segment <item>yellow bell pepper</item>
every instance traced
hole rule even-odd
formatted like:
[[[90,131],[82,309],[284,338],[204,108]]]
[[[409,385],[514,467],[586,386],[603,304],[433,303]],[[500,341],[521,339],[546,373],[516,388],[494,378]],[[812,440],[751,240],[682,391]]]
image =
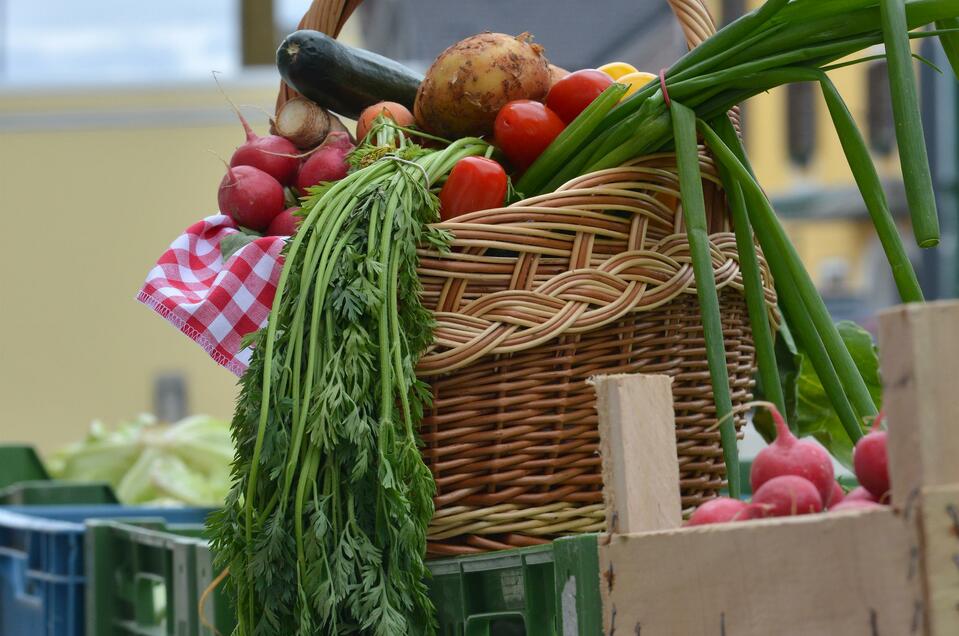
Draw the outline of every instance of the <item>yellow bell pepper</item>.
[[[612,79],[617,80],[626,75],[638,72],[638,69],[627,63],[623,62],[613,62],[599,66],[598,70],[610,76]]]
[[[628,85],[628,89],[622,99],[627,98],[652,81],[658,80],[658,75],[646,72],[638,71],[615,78],[615,82]]]

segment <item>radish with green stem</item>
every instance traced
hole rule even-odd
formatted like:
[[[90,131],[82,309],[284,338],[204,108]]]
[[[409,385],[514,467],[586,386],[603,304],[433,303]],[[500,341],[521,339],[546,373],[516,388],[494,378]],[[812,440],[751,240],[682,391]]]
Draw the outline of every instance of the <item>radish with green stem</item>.
[[[253,130],[237,106],[226,94],[214,73],[213,76],[219,90],[237,116],[245,132],[246,141],[234,151],[230,163],[230,167],[251,166],[263,171],[284,185],[289,185],[296,175],[301,160],[296,156],[299,152],[298,148],[286,138],[276,135],[259,136]]]
[[[250,127],[243,116],[237,112],[246,132],[246,142],[236,149],[232,156],[230,163],[232,167],[245,166],[252,166],[267,173],[283,185],[290,184],[294,178],[300,165],[299,150],[293,143],[286,139],[276,135],[258,136]]]
[[[751,467],[750,480],[753,492],[757,492],[763,485],[774,478],[785,475],[793,475],[805,478],[815,486],[822,502],[829,502],[833,495],[833,489],[836,484],[832,461],[827,451],[812,441],[797,439],[789,429],[778,409],[770,403],[760,403],[770,410],[776,429],[776,439],[768,446],[760,451],[755,458]]]

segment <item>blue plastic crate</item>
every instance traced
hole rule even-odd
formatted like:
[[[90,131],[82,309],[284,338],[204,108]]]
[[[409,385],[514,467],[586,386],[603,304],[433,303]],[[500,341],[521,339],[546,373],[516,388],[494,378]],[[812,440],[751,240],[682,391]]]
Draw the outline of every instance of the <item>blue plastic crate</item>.
[[[0,507],[0,636],[83,636],[85,620],[84,520],[119,518],[143,520],[160,520],[173,524],[201,524],[210,510],[193,508],[157,508],[116,505],[91,505],[87,506],[16,506]]]

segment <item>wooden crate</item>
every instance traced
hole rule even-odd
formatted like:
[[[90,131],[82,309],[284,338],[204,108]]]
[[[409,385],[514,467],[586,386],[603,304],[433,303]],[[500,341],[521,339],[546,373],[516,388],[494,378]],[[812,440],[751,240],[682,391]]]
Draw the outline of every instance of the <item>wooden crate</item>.
[[[680,529],[679,494],[671,489],[677,471],[668,378],[652,376],[617,376],[595,379],[600,412],[608,525],[612,532],[599,538],[604,633],[611,636],[846,636],[959,636],[959,301],[893,308],[880,316],[880,344],[890,448],[890,473],[894,489],[891,509],[837,513]]]

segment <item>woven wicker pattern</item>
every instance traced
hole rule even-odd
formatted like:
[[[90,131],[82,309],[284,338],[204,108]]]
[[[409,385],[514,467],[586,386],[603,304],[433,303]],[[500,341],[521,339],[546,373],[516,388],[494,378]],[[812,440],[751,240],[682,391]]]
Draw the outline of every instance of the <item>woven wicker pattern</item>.
[[[442,225],[455,236],[450,254],[421,251],[420,270],[425,302],[437,318],[434,346],[421,359],[417,372],[432,385],[435,403],[422,424],[423,454],[437,481],[436,512],[428,534],[430,554],[457,554],[541,543],[563,534],[603,530],[604,517],[595,396],[586,379],[600,373],[646,372],[672,375],[683,506],[688,510],[717,495],[724,482],[724,469],[693,274],[679,201],[679,187],[674,155],[664,153],[575,179],[555,192],[498,209],[472,213]],[[751,399],[754,354],[734,239],[715,167],[709,155],[700,151],[715,276],[719,289],[734,407]],[[336,34],[360,0],[316,0],[299,26]],[[689,46],[695,46],[714,31],[714,25],[701,0],[668,0],[684,29]],[[775,296],[766,265],[761,261],[770,313],[774,320]],[[279,93],[278,106],[296,93],[284,86]]]
[[[724,471],[688,245],[683,229],[674,156],[665,153],[571,181],[558,191],[505,208],[468,214],[443,225],[455,235],[452,255],[421,251],[421,272],[426,302],[437,316],[436,342],[420,362],[419,374],[432,382],[435,406],[423,424],[424,455],[437,480],[437,512],[430,530],[431,553],[444,554],[524,544],[562,534],[603,529],[602,487],[595,396],[586,379],[598,373],[646,372],[673,375],[678,447],[684,508],[690,509],[716,494],[723,484]],[[751,399],[753,353],[735,244],[711,159],[704,152],[701,157],[716,279],[723,307],[728,366],[735,405]],[[762,262],[770,308],[776,303],[768,273]]]

